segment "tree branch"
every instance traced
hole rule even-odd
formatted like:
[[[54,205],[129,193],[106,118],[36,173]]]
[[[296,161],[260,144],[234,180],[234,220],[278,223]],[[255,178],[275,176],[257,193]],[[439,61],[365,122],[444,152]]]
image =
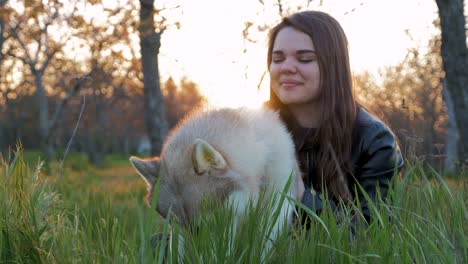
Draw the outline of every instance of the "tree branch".
[[[9,52],[9,55],[22,61],[26,64],[30,66],[32,71],[36,71],[35,66],[36,62],[32,60],[25,43],[23,41],[17,32],[16,30],[14,33],[15,38],[23,49],[25,56],[26,57],[21,57],[16,55],[11,52]]]
[[[66,106],[70,99],[76,95],[81,89],[84,83],[88,80],[92,78],[91,75],[94,70],[93,68],[90,73],[78,78],[76,78],[76,82],[73,88],[66,95],[60,102],[55,111],[51,121],[50,120],[49,126],[49,130],[52,130],[57,124],[64,107]],[[49,136],[50,138],[50,133]]]

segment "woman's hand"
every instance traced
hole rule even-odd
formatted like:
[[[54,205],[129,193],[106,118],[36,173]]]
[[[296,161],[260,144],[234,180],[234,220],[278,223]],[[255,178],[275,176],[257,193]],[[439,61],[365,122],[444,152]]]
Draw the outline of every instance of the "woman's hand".
[[[296,197],[298,201],[302,201],[303,200],[303,196],[305,191],[305,186],[302,177],[300,173],[297,173],[296,175],[296,179],[295,181],[297,193],[297,197]]]

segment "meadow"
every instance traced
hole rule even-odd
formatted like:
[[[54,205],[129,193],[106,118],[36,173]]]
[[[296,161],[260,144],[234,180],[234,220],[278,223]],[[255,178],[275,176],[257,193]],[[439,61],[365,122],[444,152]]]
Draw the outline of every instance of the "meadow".
[[[468,200],[467,183],[468,175],[464,173],[447,178],[440,175],[436,170],[422,166],[416,162],[408,162],[402,175],[396,180],[390,193],[391,202],[380,201],[371,204],[373,222],[368,226],[361,224],[359,209],[354,217],[347,209],[337,216],[327,211],[318,216],[310,212],[310,231],[298,225],[280,237],[274,244],[271,253],[262,252],[273,218],[261,217],[268,207],[250,211],[235,235],[229,224],[232,219],[232,211],[226,210],[215,211],[199,220],[199,227],[196,232],[189,232],[174,224],[169,226],[170,219],[162,219],[152,208],[148,208],[144,202],[146,187],[124,156],[110,156],[102,167],[91,166],[83,154],[70,154],[63,163],[59,162],[44,164],[37,153],[18,150],[15,154],[0,160],[0,263],[161,263],[165,262],[206,263],[258,263],[262,261],[269,263],[468,263]],[[152,234],[173,232],[173,252],[177,251],[179,234],[184,240],[184,254],[180,260],[177,254],[164,255],[165,241],[153,248],[150,242]],[[234,235],[236,239],[230,245],[229,238]],[[350,225],[351,220],[357,220],[358,224]]]

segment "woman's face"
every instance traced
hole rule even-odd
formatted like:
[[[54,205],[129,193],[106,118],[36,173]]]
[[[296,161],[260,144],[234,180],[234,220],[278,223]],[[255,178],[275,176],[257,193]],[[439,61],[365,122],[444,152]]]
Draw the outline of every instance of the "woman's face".
[[[279,31],[274,42],[272,52],[272,60],[270,66],[270,79],[272,90],[283,104],[288,105],[294,105],[313,104],[317,103],[321,93],[320,84],[320,72],[313,41],[308,35],[291,27],[285,27]]]

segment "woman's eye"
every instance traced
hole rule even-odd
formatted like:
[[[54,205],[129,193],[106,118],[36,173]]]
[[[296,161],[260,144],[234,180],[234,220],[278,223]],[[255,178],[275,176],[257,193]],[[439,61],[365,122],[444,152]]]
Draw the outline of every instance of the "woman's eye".
[[[277,58],[272,58],[272,61],[275,63],[279,63],[283,61],[284,59],[280,57],[275,57]]]
[[[307,58],[299,58],[298,61],[302,63],[309,63],[315,61],[315,58],[305,57]]]

